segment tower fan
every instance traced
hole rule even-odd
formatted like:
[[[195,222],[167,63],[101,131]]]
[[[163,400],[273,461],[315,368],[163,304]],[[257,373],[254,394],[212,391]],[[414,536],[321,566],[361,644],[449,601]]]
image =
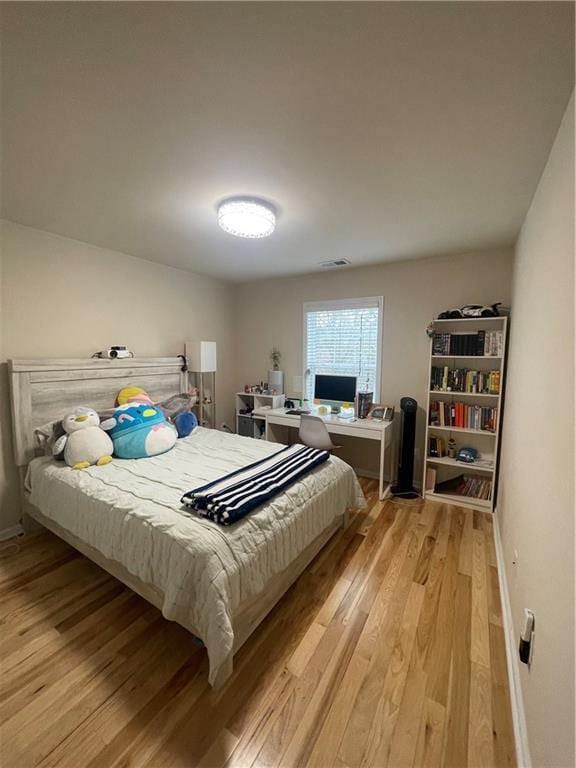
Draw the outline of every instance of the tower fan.
[[[403,397],[400,402],[401,418],[401,447],[399,453],[398,478],[397,484],[391,488],[392,495],[404,498],[416,498],[420,496],[413,486],[414,460],[416,425],[417,401],[410,397]]]

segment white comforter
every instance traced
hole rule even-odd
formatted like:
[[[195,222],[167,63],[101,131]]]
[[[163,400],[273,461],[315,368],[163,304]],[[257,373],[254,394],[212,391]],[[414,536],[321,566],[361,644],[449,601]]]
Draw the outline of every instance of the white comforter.
[[[79,472],[45,457],[31,461],[28,478],[32,504],[49,518],[111,559],[122,563],[132,574],[160,589],[164,593],[163,616],[197,630],[209,653],[211,684],[224,664],[230,667],[234,638],[232,621],[239,604],[263,590],[271,576],[285,569],[306,547],[347,508],[364,506],[365,500],[353,470],[335,456],[234,526],[224,528],[183,509],[179,501],[184,492],[280,450],[281,445],[198,428],[187,438],[178,440],[174,449],[158,457],[135,460],[116,460],[103,467],[93,466]]]

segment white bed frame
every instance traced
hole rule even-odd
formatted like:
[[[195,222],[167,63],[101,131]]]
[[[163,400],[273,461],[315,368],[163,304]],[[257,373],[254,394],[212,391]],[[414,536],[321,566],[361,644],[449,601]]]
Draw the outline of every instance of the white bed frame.
[[[8,360],[11,393],[14,457],[20,473],[23,526],[30,530],[29,517],[50,530],[155,606],[161,609],[165,596],[156,585],[144,582],[130,573],[121,562],[111,560],[45,516],[30,503],[24,480],[28,463],[38,452],[35,429],[63,417],[74,405],[85,404],[100,410],[111,408],[119,389],[129,384],[141,386],[155,402],[188,390],[188,374],[182,371],[182,360],[178,358],[139,358],[126,360],[76,359]],[[241,604],[232,619],[235,640],[233,654],[237,651],[272,608],[339,528],[348,523],[345,512],[326,529],[282,572],[274,576],[259,595]],[[221,686],[232,672],[232,654],[220,670],[214,687]],[[202,637],[193,626],[183,625],[196,636]]]

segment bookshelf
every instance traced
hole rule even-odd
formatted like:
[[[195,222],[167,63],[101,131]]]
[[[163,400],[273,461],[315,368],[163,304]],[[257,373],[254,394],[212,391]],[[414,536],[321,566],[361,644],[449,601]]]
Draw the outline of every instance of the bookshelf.
[[[235,397],[236,429],[237,434],[263,440],[265,433],[266,418],[265,414],[266,410],[280,408],[284,405],[285,395],[279,395],[263,394],[240,392],[236,392]]]
[[[438,335],[430,340],[426,413],[427,421],[424,451],[423,493],[426,498],[482,511],[493,511],[497,485],[498,459],[503,399],[508,317],[452,320],[438,320],[433,323],[434,333]],[[457,461],[447,455],[448,439],[454,439],[457,451],[464,447],[472,447],[479,453],[476,462],[469,464]],[[430,455],[431,443],[440,455]],[[485,498],[487,491],[490,483],[489,498]]]

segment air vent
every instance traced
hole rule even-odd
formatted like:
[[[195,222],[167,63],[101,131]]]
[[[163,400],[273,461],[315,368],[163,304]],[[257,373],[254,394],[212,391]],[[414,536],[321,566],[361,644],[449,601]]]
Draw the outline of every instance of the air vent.
[[[320,266],[324,268],[334,268],[346,266],[351,264],[350,260],[344,258],[340,259],[332,260],[320,262]]]

